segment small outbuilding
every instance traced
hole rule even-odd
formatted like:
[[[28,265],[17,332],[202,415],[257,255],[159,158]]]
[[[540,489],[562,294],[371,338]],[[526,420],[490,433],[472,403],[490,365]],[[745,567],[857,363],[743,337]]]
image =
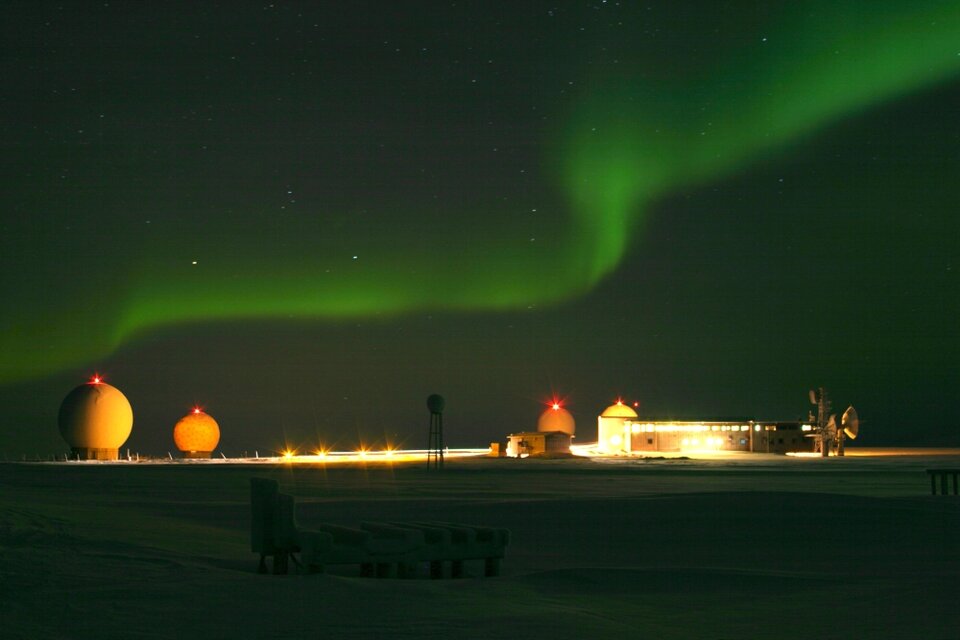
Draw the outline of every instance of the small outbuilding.
[[[506,455],[510,457],[565,456],[570,454],[570,445],[575,433],[575,421],[572,415],[556,401],[550,407],[541,414],[538,420],[537,431],[526,431],[508,435]]]

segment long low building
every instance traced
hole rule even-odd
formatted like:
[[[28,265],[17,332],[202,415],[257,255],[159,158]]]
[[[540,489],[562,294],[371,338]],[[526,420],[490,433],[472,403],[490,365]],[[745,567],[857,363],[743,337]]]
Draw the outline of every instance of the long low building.
[[[775,453],[810,452],[815,448],[813,425],[800,422],[741,420],[678,421],[641,419],[632,408],[619,401],[606,409],[598,418],[598,451],[610,455],[628,455],[641,452],[732,451]]]

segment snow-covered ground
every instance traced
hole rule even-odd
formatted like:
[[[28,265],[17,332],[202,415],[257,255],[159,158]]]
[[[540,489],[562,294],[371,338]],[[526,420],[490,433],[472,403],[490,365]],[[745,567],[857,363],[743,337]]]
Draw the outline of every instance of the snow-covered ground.
[[[960,635],[960,497],[930,496],[927,467],[960,467],[960,452],[937,456],[877,455],[826,459],[747,455],[699,459],[563,460],[462,459],[450,462],[441,474],[417,466],[286,464],[0,464],[0,636],[6,638],[181,637],[652,638],[951,638]],[[355,525],[364,520],[448,520],[510,528],[512,535],[501,577],[435,581],[366,579],[345,568],[322,575],[257,575],[257,557],[249,551],[249,477],[272,477],[297,498],[299,523],[324,522]]]

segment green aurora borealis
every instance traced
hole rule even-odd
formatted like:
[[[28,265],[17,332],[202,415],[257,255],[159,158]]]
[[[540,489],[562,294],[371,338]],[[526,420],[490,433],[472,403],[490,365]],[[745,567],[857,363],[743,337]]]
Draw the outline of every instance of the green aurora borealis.
[[[948,78],[960,70],[960,7],[955,3],[821,3],[791,7],[766,18],[750,40],[735,41],[708,61],[681,58],[674,70],[631,49],[629,34],[618,44],[628,57],[615,69],[584,69],[551,125],[531,134],[541,150],[542,167],[565,211],[551,220],[548,240],[535,249],[511,238],[512,226],[471,239],[455,224],[427,220],[410,234],[400,221],[420,205],[396,199],[387,205],[397,214],[396,226],[365,240],[363,252],[348,268],[332,268],[321,235],[328,233],[312,221],[321,211],[308,212],[272,243],[253,224],[246,228],[240,216],[216,237],[202,226],[194,237],[188,222],[173,232],[148,237],[120,226],[81,220],[94,239],[80,239],[111,255],[86,267],[84,252],[47,256],[72,275],[48,280],[34,250],[52,230],[40,224],[17,234],[17,222],[8,223],[4,260],[8,283],[0,349],[4,354],[0,382],[28,379],[99,359],[138,335],[169,324],[249,318],[317,318],[384,317],[424,310],[468,311],[521,309],[533,304],[556,303],[583,294],[616,269],[643,222],[649,204],[678,188],[732,173],[827,123]],[[17,217],[43,219],[43,197],[18,203]],[[149,203],[126,202],[112,206],[148,210]],[[102,145],[110,153],[124,153],[122,141]],[[31,279],[27,293],[15,282]],[[461,214],[446,210],[436,220]],[[151,214],[135,211],[138,220]],[[336,203],[313,206],[336,208]]]
[[[826,3],[813,7],[809,3],[781,19],[782,30],[771,33],[766,41],[779,43],[771,52],[762,44],[693,75],[679,84],[675,78],[656,82],[624,76],[605,82],[585,100],[587,106],[574,117],[566,180],[584,257],[592,282],[610,272],[622,258],[635,217],[642,217],[645,204],[680,185],[710,179],[737,169],[760,156],[835,119],[955,74],[960,68],[956,43],[960,40],[960,8],[944,3],[927,11],[915,8],[901,10],[872,3],[839,7],[839,3]],[[840,25],[858,25],[850,32]]]

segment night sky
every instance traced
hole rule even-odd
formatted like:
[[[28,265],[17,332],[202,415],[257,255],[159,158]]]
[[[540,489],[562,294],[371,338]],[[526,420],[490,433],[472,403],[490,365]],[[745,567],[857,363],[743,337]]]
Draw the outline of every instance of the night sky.
[[[957,260],[960,229],[960,6],[955,2],[595,2],[191,2],[5,2],[0,19],[0,122],[3,144],[0,202],[0,399],[3,456],[62,452],[55,414],[65,393],[97,371],[126,394],[135,410],[130,449],[160,455],[173,448],[172,425],[197,402],[220,421],[224,452],[380,444],[425,447],[430,392],[445,395],[447,444],[478,447],[534,425],[543,403],[556,394],[577,417],[581,441],[595,438],[595,415],[620,395],[650,418],[806,418],[810,386],[828,387],[838,414],[851,402],[861,415],[863,445],[960,445],[960,291]]]

